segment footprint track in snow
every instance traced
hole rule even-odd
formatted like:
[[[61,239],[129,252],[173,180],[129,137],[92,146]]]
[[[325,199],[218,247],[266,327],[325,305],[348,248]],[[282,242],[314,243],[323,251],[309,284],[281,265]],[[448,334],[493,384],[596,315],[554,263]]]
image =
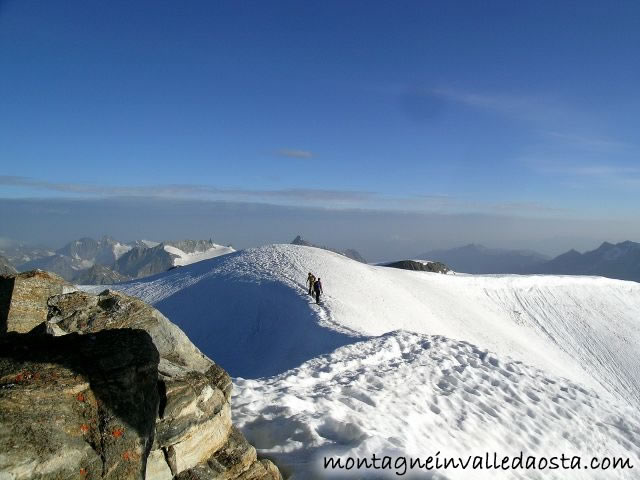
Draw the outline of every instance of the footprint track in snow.
[[[234,417],[241,427],[260,411],[259,405],[267,406],[284,401],[289,394],[299,398],[313,397],[313,410],[291,408],[274,419],[277,424],[306,425],[311,437],[305,447],[318,453],[338,451],[353,456],[399,450],[406,455],[440,451],[455,455],[481,454],[486,451],[515,455],[522,451],[532,455],[549,455],[563,453],[587,457],[617,455],[631,458],[635,465],[640,455],[640,415],[634,409],[601,398],[594,392],[560,377],[554,377],[543,371],[441,336],[428,336],[404,332],[395,332],[341,348],[330,354],[307,362],[296,370],[296,376],[305,379],[286,383],[302,386],[284,392],[277,376],[265,384],[259,380],[243,382],[237,395],[251,395],[255,402],[251,411],[240,408],[234,409]],[[297,458],[289,440],[262,450],[281,459]],[[480,472],[473,479],[510,479],[535,478],[515,471],[510,473]],[[589,473],[546,472],[544,479],[585,479],[600,478]],[[304,479],[313,467],[313,458],[309,457],[304,464],[297,463],[298,478]],[[607,478],[635,478],[624,471],[612,471]],[[470,478],[459,472],[445,472],[451,480]],[[380,412],[394,412],[383,416]]]

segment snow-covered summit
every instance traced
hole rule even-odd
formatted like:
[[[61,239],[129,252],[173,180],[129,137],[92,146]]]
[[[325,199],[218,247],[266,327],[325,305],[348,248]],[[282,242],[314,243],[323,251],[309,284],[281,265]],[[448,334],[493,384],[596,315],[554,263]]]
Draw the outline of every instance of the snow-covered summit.
[[[220,245],[209,242],[202,242],[202,244],[194,242],[192,246],[186,242],[168,243],[163,244],[163,247],[166,252],[174,256],[173,261],[173,266],[183,266],[234,252],[233,247]]]

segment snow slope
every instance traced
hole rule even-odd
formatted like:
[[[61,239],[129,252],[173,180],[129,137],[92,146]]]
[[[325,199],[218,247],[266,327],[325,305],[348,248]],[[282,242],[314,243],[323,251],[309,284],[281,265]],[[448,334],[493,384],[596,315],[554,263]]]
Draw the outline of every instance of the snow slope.
[[[183,266],[224,255],[234,252],[235,250],[231,247],[214,244],[212,247],[203,251],[197,251],[192,253],[188,253],[176,247],[168,245],[164,245],[164,250],[169,253],[174,255],[178,258],[174,258],[174,266]]]
[[[292,466],[297,478],[310,478],[314,456],[334,449],[352,455],[393,450],[423,456],[435,449],[462,455],[494,449],[505,455],[520,449],[541,455],[553,448],[571,455],[627,455],[638,472],[640,440],[640,284],[594,277],[445,275],[365,265],[324,250],[291,245],[273,245],[234,253],[115,287],[150,302],[181,327],[197,346],[234,375],[238,398],[234,404],[236,421],[261,450]],[[322,278],[325,294],[320,306],[312,303],[303,285],[308,271]],[[510,472],[501,477],[446,471],[439,478],[536,478],[530,471]],[[603,478],[592,471],[561,473],[538,478]],[[622,470],[608,472],[606,478],[635,478]]]
[[[152,241],[143,239],[139,241],[142,245],[148,248],[152,248],[160,244],[160,242]]]
[[[616,457],[629,458],[636,471],[640,457],[640,412],[626,405],[610,402],[579,385],[516,361],[502,359],[471,344],[441,337],[394,331],[384,336],[346,346],[275,377],[257,380],[235,379],[234,422],[261,452],[274,457],[296,472],[296,478],[306,479],[331,477],[322,467],[324,456],[367,458],[389,455],[395,460],[399,457],[425,458],[440,451],[439,458],[493,454],[516,456],[521,452],[539,457],[580,456],[584,466],[593,458]],[[547,470],[538,476],[531,470],[494,471],[446,469],[439,478],[457,479],[532,478],[584,479],[589,478],[634,478],[634,470],[587,471]],[[404,468],[384,470],[390,479]],[[359,478],[369,478],[382,472],[371,471]],[[425,479],[426,470],[415,469]]]

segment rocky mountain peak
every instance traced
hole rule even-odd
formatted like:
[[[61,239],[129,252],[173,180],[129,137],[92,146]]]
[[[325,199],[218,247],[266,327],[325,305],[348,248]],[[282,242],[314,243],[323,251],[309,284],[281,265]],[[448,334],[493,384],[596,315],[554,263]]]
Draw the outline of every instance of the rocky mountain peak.
[[[313,244],[305,240],[299,235],[297,235],[291,243],[291,244],[305,246],[313,246]]]
[[[203,252],[214,247],[215,245],[212,239],[206,240],[188,240],[173,241],[169,241],[163,242],[163,244],[175,247],[181,250],[186,253]]]

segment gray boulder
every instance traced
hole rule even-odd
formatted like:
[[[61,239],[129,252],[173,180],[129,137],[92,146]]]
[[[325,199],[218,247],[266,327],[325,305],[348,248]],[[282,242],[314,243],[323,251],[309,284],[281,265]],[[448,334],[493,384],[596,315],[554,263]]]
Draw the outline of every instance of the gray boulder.
[[[195,371],[203,373],[210,369],[213,364],[189,339],[186,334],[157,310],[139,299],[114,291],[106,290],[97,295],[79,291],[50,297],[46,303],[48,310],[46,326],[48,333],[55,335],[62,335],[76,332],[86,334],[109,329],[126,328],[135,328],[147,331],[151,336],[161,358],[160,369],[169,372]]]

